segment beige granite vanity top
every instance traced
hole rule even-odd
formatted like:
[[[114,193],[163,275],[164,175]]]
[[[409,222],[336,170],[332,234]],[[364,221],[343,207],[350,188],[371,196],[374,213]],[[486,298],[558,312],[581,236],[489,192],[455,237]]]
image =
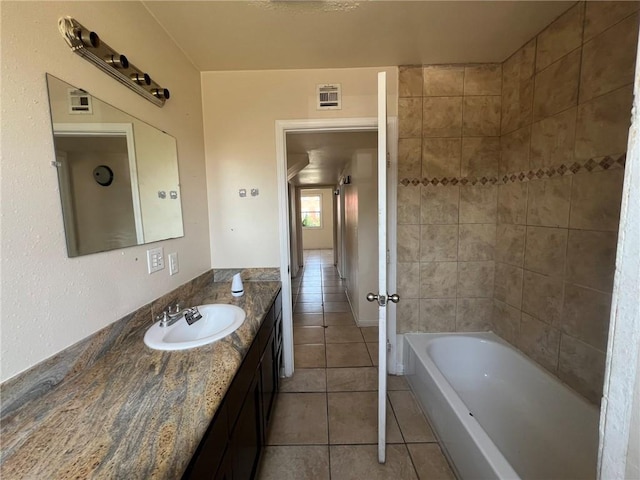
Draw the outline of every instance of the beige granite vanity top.
[[[7,479],[26,478],[40,479],[75,478],[153,479],[175,479],[181,477],[216,411],[280,286],[280,282],[245,282],[245,296],[238,298],[231,297],[228,283],[210,283],[199,296],[200,304],[225,303],[238,305],[246,311],[248,317],[236,332],[213,344],[186,351],[163,352],[150,349],[143,344],[144,333],[151,323],[149,316],[132,318],[122,339],[91,367],[60,385],[42,397],[31,401],[8,415],[1,424],[1,439],[0,476]]]

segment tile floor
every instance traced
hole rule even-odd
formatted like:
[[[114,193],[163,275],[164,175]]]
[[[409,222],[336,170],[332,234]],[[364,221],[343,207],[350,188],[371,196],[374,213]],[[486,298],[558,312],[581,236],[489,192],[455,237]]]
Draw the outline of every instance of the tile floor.
[[[284,480],[411,479],[430,480],[455,478],[430,428],[405,380],[401,377],[390,376],[388,382],[387,427],[387,463],[381,466],[377,461],[377,332],[375,327],[358,328],[355,323],[340,279],[333,264],[333,252],[329,250],[305,250],[305,267],[302,275],[293,280],[294,306],[294,350],[296,370],[293,377],[283,380],[258,476],[262,480]]]

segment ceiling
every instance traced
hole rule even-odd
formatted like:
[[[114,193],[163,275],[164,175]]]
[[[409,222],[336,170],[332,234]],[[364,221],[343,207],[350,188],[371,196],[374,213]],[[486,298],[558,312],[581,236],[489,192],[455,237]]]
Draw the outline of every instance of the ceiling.
[[[142,0],[147,9],[200,71],[338,68],[370,67],[450,63],[480,63],[501,62],[572,5],[574,1],[406,1],[398,0],[320,1],[260,0],[256,1]],[[287,134],[287,153],[290,163],[308,158],[309,163],[291,182],[300,186],[335,185],[340,173],[356,149],[377,147],[376,131],[375,132]]]
[[[286,138],[288,167],[292,166],[300,157],[308,155],[309,164],[294,177],[290,182],[297,186],[337,185],[340,172],[358,149],[377,149],[377,131],[368,131],[366,132],[338,132],[316,133],[288,133]]]
[[[286,69],[339,68],[388,66],[415,64],[501,62],[575,2],[557,1],[332,1],[299,1],[277,0],[242,1],[143,0],[143,4],[200,71]]]

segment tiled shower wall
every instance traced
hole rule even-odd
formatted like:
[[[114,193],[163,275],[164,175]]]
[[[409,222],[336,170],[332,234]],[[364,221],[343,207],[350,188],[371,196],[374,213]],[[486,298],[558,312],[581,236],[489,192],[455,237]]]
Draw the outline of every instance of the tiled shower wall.
[[[398,306],[399,332],[420,331],[434,332],[464,330],[478,331],[491,328],[493,301],[497,207],[497,184],[461,185],[460,178],[497,176],[500,153],[500,122],[502,82],[501,64],[488,65],[400,67],[399,130],[399,177],[402,181],[398,189],[398,291],[402,299]],[[430,182],[434,178],[448,180]]]
[[[451,76],[451,72],[462,71],[464,88],[470,67],[408,67],[400,69],[400,118],[398,218],[398,289],[411,299],[399,310],[399,331],[442,331],[492,329],[595,403],[601,394],[608,329],[624,162],[632,99],[632,83],[638,31],[637,2],[579,2],[501,65],[499,155],[477,155],[464,161],[465,138],[462,138],[459,174],[457,156],[443,150],[432,156],[428,123],[445,117],[429,97],[428,80],[435,71]],[[448,321],[437,320],[429,308],[435,294],[426,285],[435,285],[438,296],[448,284],[455,288],[456,312]],[[449,260],[457,264],[456,287],[442,265],[432,266],[433,260],[423,253],[435,248],[439,251],[449,245]],[[458,229],[458,237],[432,234],[430,211],[441,212],[436,230],[442,229],[444,211],[454,212],[445,220]],[[410,129],[417,101],[425,102],[420,139]],[[483,247],[470,250],[484,253],[484,259],[468,262],[467,240],[478,245],[481,228],[485,228]],[[486,276],[469,274],[469,266],[486,265]],[[425,83],[419,99],[415,97],[417,83]],[[485,298],[487,285],[491,285],[493,301]],[[478,163],[480,170],[465,170],[465,165]],[[489,233],[492,220],[497,230],[492,238]],[[422,148],[420,157],[415,146],[420,141]],[[490,169],[497,156],[497,172]],[[471,296],[466,284],[476,286]],[[451,253],[457,239],[457,257]],[[440,252],[437,261],[445,260]],[[420,202],[415,201],[420,189]]]

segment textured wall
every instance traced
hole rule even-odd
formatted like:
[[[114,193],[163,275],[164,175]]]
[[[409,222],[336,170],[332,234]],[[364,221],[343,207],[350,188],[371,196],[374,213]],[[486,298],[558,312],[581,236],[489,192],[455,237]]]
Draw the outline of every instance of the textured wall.
[[[398,219],[398,292],[403,300],[398,305],[398,333],[417,331],[435,332],[488,330],[491,324],[496,230],[497,186],[481,179],[497,175],[500,151],[501,65],[489,65],[401,67],[399,86]]]
[[[271,267],[279,265],[278,207],[275,148],[275,120],[376,117],[377,113],[377,72],[387,71],[389,116],[396,116],[397,92],[397,67],[342,69],[216,72],[202,72],[204,120],[211,239],[212,247],[212,263],[215,268],[240,267]],[[316,85],[324,83],[342,83],[342,110],[316,111]],[[260,196],[243,198],[238,197],[238,188],[260,188]]]
[[[2,186],[2,344],[1,349],[2,380],[7,379],[84,338],[202,273],[210,268],[200,86],[200,75],[139,2],[2,2],[1,28],[2,60],[1,120]],[[180,273],[169,278],[167,269],[152,275],[146,273],[145,246],[67,259],[56,170],[50,166],[54,153],[45,72],[89,91],[97,97],[173,135],[177,138],[186,237],[161,243],[166,253],[177,251],[180,257]],[[172,98],[160,109],[115,81],[71,51],[57,29],[58,18],[69,14],[96,32],[108,43],[171,90]]]

